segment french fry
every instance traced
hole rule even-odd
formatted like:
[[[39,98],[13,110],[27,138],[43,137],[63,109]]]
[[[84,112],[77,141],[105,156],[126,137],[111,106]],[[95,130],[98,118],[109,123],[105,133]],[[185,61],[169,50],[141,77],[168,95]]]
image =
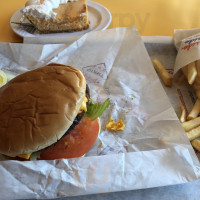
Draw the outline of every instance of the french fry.
[[[152,62],[156,71],[162,80],[164,82],[165,86],[171,87],[172,85],[172,78],[171,76],[162,64],[157,59],[153,59],[155,60],[152,60]]]
[[[196,95],[200,100],[200,90],[196,90]]]
[[[200,75],[200,60],[198,60],[194,63],[196,64],[197,74]]]
[[[200,141],[197,139],[195,139],[191,141],[192,146],[198,151],[200,151]]]
[[[197,75],[195,81],[198,85],[200,82],[200,66],[198,66],[197,68],[196,66],[197,71]]]
[[[197,75],[197,71],[196,67],[195,62],[191,62],[193,63],[188,64],[188,82],[191,86],[193,84]]]
[[[183,122],[182,125],[183,127],[186,132],[190,131],[190,130],[199,126],[200,126],[200,117],[197,117],[197,118],[187,121]]]
[[[200,135],[200,126],[197,127],[187,132],[186,133],[190,141],[191,141],[199,137]]]
[[[179,78],[177,82],[179,83],[183,83],[186,79],[185,75],[183,73]]]
[[[193,85],[193,87],[195,90],[196,91],[200,90],[200,83],[197,82],[195,78],[195,81]],[[199,97],[198,96],[198,98],[199,98]]]
[[[188,77],[188,65],[187,65],[183,67],[182,66],[182,71],[186,78]]]
[[[180,106],[181,110],[181,114],[180,121],[182,123],[186,121],[186,111],[184,106],[182,105]]]
[[[192,109],[187,118],[187,120],[190,120],[196,118],[200,112],[200,100],[198,99],[197,99]]]
[[[195,83],[200,86],[200,75],[197,74],[196,78],[194,83]]]
[[[194,63],[196,63],[197,75],[195,79],[195,81],[193,85],[193,86],[196,91],[196,95],[197,93],[198,98],[200,98],[200,60],[198,60]]]
[[[196,67],[195,62],[193,62],[191,63],[186,66],[182,68],[182,70],[187,79],[189,84],[192,85],[194,82],[197,75],[197,71]]]

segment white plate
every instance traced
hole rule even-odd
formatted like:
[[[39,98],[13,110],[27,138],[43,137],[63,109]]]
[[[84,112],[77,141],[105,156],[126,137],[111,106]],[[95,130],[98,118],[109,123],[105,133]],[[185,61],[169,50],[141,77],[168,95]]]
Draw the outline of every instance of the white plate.
[[[90,23],[90,27],[86,30],[70,33],[56,33],[40,34],[35,28],[31,27],[21,26],[17,24],[11,23],[14,22],[18,22],[19,24],[21,17],[22,19],[22,13],[19,11],[23,8],[21,8],[15,12],[12,16],[10,20],[10,26],[13,31],[18,35],[24,37],[35,37],[40,36],[38,37],[44,36],[44,37],[48,35],[49,36],[57,36],[55,37],[62,36],[80,36],[86,33],[91,31],[104,30],[110,25],[112,18],[111,14],[108,9],[103,6],[100,4],[88,0],[87,2],[88,6],[88,15]]]

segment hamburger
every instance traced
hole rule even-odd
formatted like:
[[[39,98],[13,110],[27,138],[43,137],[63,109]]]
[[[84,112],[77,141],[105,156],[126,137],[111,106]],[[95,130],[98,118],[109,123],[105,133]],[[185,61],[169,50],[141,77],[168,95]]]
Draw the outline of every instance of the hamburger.
[[[48,65],[22,74],[16,77],[0,88],[0,153],[15,159],[28,159],[33,160],[37,159],[48,160],[56,159],[80,157],[87,153],[97,140],[100,129],[100,125],[98,117],[102,114],[109,105],[109,98],[102,105],[93,103],[90,97],[89,90],[84,76],[81,71],[73,67],[56,63],[52,63]]]

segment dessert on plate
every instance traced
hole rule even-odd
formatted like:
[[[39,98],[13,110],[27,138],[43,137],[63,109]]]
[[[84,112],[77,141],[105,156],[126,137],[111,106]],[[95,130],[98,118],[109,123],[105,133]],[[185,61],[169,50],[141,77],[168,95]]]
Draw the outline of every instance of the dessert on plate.
[[[84,30],[88,28],[89,28],[88,12],[87,5],[87,1],[85,0],[28,0],[24,8],[22,10],[23,15],[41,32],[47,33],[56,32],[72,32]]]

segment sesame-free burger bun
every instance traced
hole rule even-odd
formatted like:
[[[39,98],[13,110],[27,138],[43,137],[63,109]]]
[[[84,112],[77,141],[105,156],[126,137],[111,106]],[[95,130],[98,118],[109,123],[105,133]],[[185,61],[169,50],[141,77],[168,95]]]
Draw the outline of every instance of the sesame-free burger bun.
[[[13,79],[1,88],[0,89],[0,153],[7,155],[13,155],[24,154],[34,152],[44,148],[53,144],[59,140],[62,137],[72,124],[79,111],[81,105],[84,99],[86,87],[86,81],[82,73],[77,69],[73,67],[54,63],[48,65],[20,75]]]

